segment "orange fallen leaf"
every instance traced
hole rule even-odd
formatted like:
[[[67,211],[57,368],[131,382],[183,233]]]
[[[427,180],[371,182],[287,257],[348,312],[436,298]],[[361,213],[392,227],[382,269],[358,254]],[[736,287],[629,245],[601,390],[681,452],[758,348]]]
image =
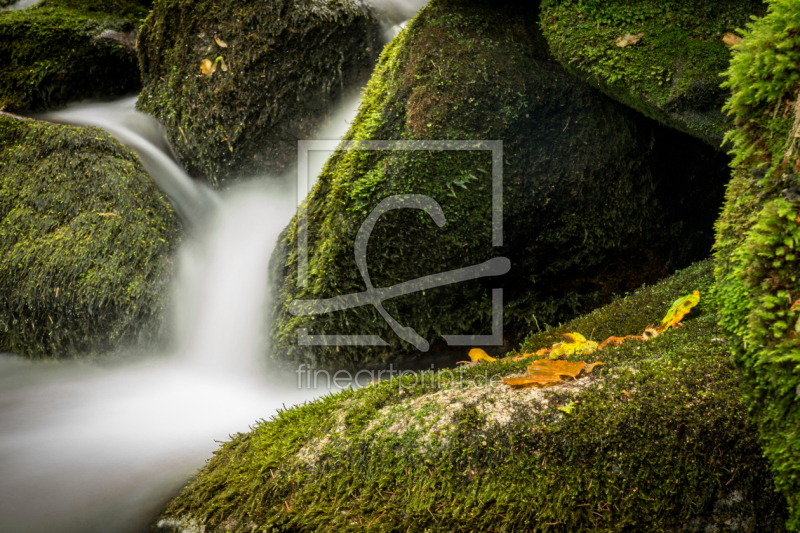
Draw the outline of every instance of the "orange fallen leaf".
[[[727,45],[732,46],[738,44],[742,41],[742,38],[735,34],[728,32],[724,34],[722,41]]]
[[[631,395],[628,391],[624,390],[622,390],[622,393],[626,395],[626,396],[630,398],[631,396]]]
[[[543,359],[536,361],[528,366],[526,375],[503,378],[503,382],[508,385],[514,387],[543,387],[549,385],[560,383],[562,380],[562,376],[567,377],[576,378],[587,364],[584,362],[571,362],[560,360]]]
[[[583,371],[586,373],[591,373],[595,367],[601,365],[605,365],[605,363],[598,361],[598,362],[587,364]]]
[[[615,43],[618,47],[623,48],[637,43],[641,40],[644,35],[643,33],[633,35],[635,34],[626,34],[622,37],[618,37],[615,41]]]
[[[790,312],[795,310],[799,305],[800,307],[800,299],[798,299],[792,304],[789,310]]]

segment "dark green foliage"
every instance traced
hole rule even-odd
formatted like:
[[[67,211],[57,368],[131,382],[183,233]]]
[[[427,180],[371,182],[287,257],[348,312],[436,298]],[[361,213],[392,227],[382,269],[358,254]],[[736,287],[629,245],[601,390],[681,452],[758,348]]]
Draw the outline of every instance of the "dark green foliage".
[[[576,395],[552,389],[540,393],[548,402],[524,403],[531,391],[511,391],[503,386],[491,387],[482,398],[479,376],[517,374],[530,362],[505,360],[472,366],[460,372],[406,376],[355,391],[349,390],[283,411],[222,446],[195,479],[171,503],[164,518],[177,530],[205,524],[207,533],[227,531],[562,531],[783,531],[786,502],[772,494],[772,480],[741,397],[728,339],[720,331],[704,302],[684,320],[685,325],[646,343],[632,342],[599,354],[606,365],[593,371],[594,384]],[[657,323],[675,298],[699,289],[704,298],[713,279],[711,262],[704,262],[564,326],[560,331],[596,332],[611,327],[638,331],[642,324]],[[528,339],[533,349],[549,345],[552,331]],[[578,400],[571,415],[564,415],[556,406]]]
[[[764,451],[775,473],[777,486],[787,496],[791,512],[788,528],[800,531],[800,342],[798,338],[800,309],[792,309],[793,302],[800,296],[800,262],[797,255],[800,242],[800,198],[798,136],[800,125],[800,9],[795,1],[777,0],[770,3],[769,15],[750,24],[744,39],[733,56],[725,84],[733,93],[727,107],[734,116],[739,127],[729,135],[734,144],[733,178],[729,186],[725,207],[717,225],[716,257],[717,261],[715,294],[720,306],[721,325],[737,338],[736,353],[748,400],[760,430]]]
[[[398,339],[377,312],[367,307],[310,318],[290,316],[286,308],[296,298],[313,299],[363,291],[364,285],[353,258],[356,232],[371,209],[389,195],[404,193],[426,194],[440,202],[448,222],[440,229],[422,211],[400,210],[383,216],[371,236],[367,259],[374,286],[383,287],[430,274],[477,264],[499,254],[511,259],[512,271],[502,279],[465,283],[392,299],[384,304],[391,315],[442,350],[441,335],[490,333],[491,287],[504,287],[506,343],[515,344],[536,324],[553,324],[596,307],[623,292],[658,279],[693,260],[707,256],[712,242],[712,229],[727,177],[727,158],[688,135],[672,131],[611,100],[573,76],[549,56],[538,28],[538,11],[502,8],[479,2],[465,4],[431,2],[383,52],[349,136],[358,139],[499,139],[503,141],[504,247],[491,248],[491,161],[488,152],[339,152],[331,158],[306,203],[309,219],[309,288],[297,288],[297,221],[285,231],[271,263],[277,277],[274,358],[327,366],[352,365],[382,361],[416,349]],[[389,348],[363,347],[326,349],[297,346],[297,330],[307,326],[311,334],[377,334],[393,345]]]
[[[158,0],[142,28],[138,48],[144,86],[138,102],[139,109],[153,115],[166,126],[171,144],[190,173],[216,186],[240,174],[278,174],[294,169],[298,139],[311,139],[327,112],[345,91],[365,81],[373,65],[379,46],[379,27],[373,13],[366,5],[348,0],[319,1],[315,0],[254,0],[237,2]],[[222,71],[221,62],[212,77],[201,74],[200,66],[203,59],[214,61],[221,56],[230,70]],[[215,36],[229,46],[225,48],[215,43]]]
[[[41,110],[57,107],[76,100],[122,94],[137,90],[140,84],[136,55],[133,49],[136,27],[148,10],[134,0],[45,0],[25,10],[0,12],[0,55],[3,59],[0,69],[0,110]]]
[[[721,110],[728,93],[720,87],[720,75],[728,66],[731,52],[722,41],[723,35],[743,25],[752,14],[764,14],[766,7],[760,0],[544,0],[542,7],[542,27],[554,56],[572,72],[596,86],[614,98],[665,124],[693,135],[717,147],[732,124]],[[622,48],[616,46],[615,40],[624,34],[645,34],[638,44]]]
[[[170,257],[178,241],[178,223],[171,206],[142,168],[135,155],[99,129],[61,126],[0,116],[0,350],[32,357],[69,357],[155,343],[159,318],[163,315],[171,269]]]

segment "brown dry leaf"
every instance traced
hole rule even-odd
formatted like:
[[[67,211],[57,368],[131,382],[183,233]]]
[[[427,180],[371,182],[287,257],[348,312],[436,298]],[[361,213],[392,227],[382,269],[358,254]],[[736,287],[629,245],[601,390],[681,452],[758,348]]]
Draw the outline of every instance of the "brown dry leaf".
[[[205,75],[210,76],[214,73],[215,69],[215,64],[211,60],[207,59],[202,59],[200,69],[201,69],[201,73]]]
[[[508,385],[514,387],[543,387],[549,385],[556,384],[562,381],[562,376],[576,378],[587,364],[584,362],[571,362],[560,360],[542,359],[535,362],[528,366],[526,375],[507,378],[503,378],[503,382]]]
[[[622,48],[633,45],[637,43],[641,40],[644,35],[643,33],[634,35],[632,34],[626,34],[622,37],[618,37],[615,41],[615,43],[618,47]]]
[[[722,41],[726,44],[732,46],[738,44],[742,41],[742,38],[732,33],[728,32],[724,34]]]
[[[800,307],[800,299],[799,299],[795,301],[794,301],[789,310],[790,312],[793,311],[798,308],[799,305]]]
[[[219,46],[223,48],[227,48],[228,46],[225,42],[220,39],[215,34],[214,39]]]

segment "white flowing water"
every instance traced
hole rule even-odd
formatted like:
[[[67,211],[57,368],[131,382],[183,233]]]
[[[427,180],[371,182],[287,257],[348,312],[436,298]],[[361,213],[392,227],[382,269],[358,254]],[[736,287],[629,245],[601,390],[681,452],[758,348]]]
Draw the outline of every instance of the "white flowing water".
[[[256,364],[265,352],[263,312],[266,306],[267,264],[279,234],[296,210],[294,180],[254,180],[221,197],[193,182],[159,145],[158,125],[133,111],[133,98],[107,104],[82,104],[46,117],[57,122],[99,125],[136,150],[145,166],[196,230],[184,242],[178,255],[173,328],[179,350],[172,354],[156,354],[135,365],[104,367],[78,362],[31,362],[12,355],[0,355],[0,532],[124,533],[146,531],[165,502],[229,435],[248,430],[257,420],[272,417],[278,408],[312,399],[327,390],[298,390],[294,374],[283,380]],[[348,102],[320,136],[340,139],[353,118],[357,102]]]
[[[295,177],[250,182],[221,197],[191,180],[173,158],[158,123],[134,111],[135,96],[110,103],[77,105],[43,118],[63,123],[99,126],[136,151],[146,170],[168,196],[190,231],[178,254],[172,327],[178,348],[173,354],[138,355],[138,364],[100,366],[79,362],[33,362],[8,354],[0,354],[0,533],[134,533],[148,531],[163,506],[230,434],[247,431],[257,420],[271,418],[279,408],[310,400],[327,390],[298,390],[295,376],[278,376],[257,363],[266,352],[263,313],[269,304],[266,300],[267,263],[280,231],[287,225],[297,206]],[[387,40],[426,2],[422,0],[370,0],[387,22]],[[341,139],[354,118],[360,99],[350,99],[333,112],[317,139]],[[329,153],[310,153],[309,166],[312,184]],[[28,8],[38,0],[20,0],[11,9]]]

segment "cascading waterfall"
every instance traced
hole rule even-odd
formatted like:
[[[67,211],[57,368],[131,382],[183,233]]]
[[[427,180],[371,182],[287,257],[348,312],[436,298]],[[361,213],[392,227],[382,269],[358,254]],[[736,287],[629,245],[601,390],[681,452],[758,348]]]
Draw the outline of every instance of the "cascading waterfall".
[[[288,224],[296,207],[294,181],[269,179],[247,183],[221,197],[191,180],[167,153],[157,147],[161,139],[156,122],[134,111],[134,97],[111,103],[80,105],[45,117],[63,123],[100,126],[134,149],[151,175],[169,195],[177,209],[194,230],[178,253],[173,327],[179,349],[173,354],[156,354],[133,366],[101,367],[79,362],[34,363],[11,355],[0,356],[0,531],[31,532],[132,532],[146,530],[162,505],[215,448],[232,433],[248,430],[256,420],[271,416],[279,407],[309,400],[326,391],[298,390],[293,376],[278,386],[279,378],[259,374],[256,362],[265,349],[262,331],[266,292],[267,263],[280,231]],[[342,137],[358,102],[346,102],[321,134],[328,138]]]
[[[134,111],[135,96],[109,103],[76,105],[41,118],[62,123],[99,126],[136,151],[147,171],[165,192],[190,230],[179,251],[177,276],[173,283],[175,353],[137,356],[139,363],[104,367],[81,362],[33,362],[8,354],[0,354],[0,531],[20,533],[129,533],[147,531],[164,504],[229,434],[246,431],[255,421],[272,416],[278,408],[310,400],[328,390],[298,390],[294,375],[280,383],[280,377],[259,372],[256,361],[266,348],[262,330],[266,293],[267,263],[280,231],[287,225],[297,205],[294,179],[253,181],[221,196],[191,180],[172,157],[157,122]],[[395,36],[400,24],[425,4],[425,0],[371,0],[387,21],[387,37]],[[341,139],[355,116],[359,99],[343,102],[316,137],[320,139]],[[309,160],[310,175],[315,178],[329,154],[312,151]],[[19,0],[12,9],[28,8],[39,0]]]

